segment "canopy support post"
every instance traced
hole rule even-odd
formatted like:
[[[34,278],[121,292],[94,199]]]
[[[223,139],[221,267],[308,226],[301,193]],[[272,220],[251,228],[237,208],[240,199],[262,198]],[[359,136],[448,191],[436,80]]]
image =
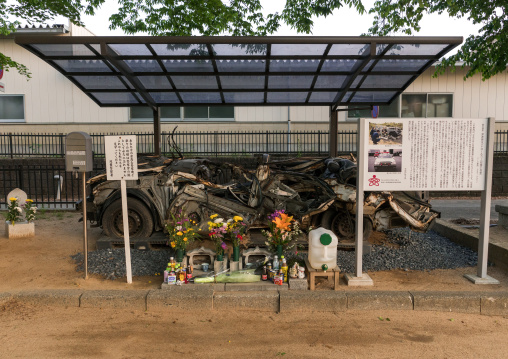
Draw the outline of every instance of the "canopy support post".
[[[154,147],[154,155],[156,156],[160,156],[161,154],[161,138],[160,117],[160,107],[155,107],[153,110],[153,131],[154,141],[153,139]]]
[[[332,157],[336,157],[338,153],[338,112],[334,110],[330,107],[329,128],[329,156]]]

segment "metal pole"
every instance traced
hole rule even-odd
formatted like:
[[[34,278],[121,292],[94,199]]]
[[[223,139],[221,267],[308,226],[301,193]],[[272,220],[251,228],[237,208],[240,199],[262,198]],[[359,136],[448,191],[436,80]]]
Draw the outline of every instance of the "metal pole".
[[[338,122],[337,124],[338,116],[338,111],[333,111],[330,107],[329,129],[329,156],[334,157],[336,157],[338,152]]]
[[[287,124],[287,155],[289,155],[290,151],[291,144],[290,127],[290,106],[288,106]]]
[[[87,225],[86,194],[86,174],[84,171],[82,174],[82,178],[83,200],[83,225],[84,247],[84,262],[85,280],[88,279],[88,251],[87,230]]]
[[[356,235],[355,240],[355,261],[356,277],[362,277],[363,275],[362,261],[363,251],[363,219],[364,187],[364,169],[363,162],[365,158],[364,147],[364,143],[365,139],[363,135],[365,131],[365,119],[358,119],[357,142],[358,146],[357,151],[357,181],[356,185],[357,189],[356,198],[356,218],[355,231]]]
[[[154,130],[154,155],[156,156],[160,156],[161,154],[161,137],[160,116],[160,107],[157,107],[157,108],[153,110],[153,114],[154,124],[153,122]]]
[[[478,264],[477,275],[481,278],[487,278],[488,251],[490,222],[492,185],[493,155],[494,132],[495,124],[495,118],[488,118],[487,145],[486,147],[487,151],[485,171],[485,189],[482,191],[481,198],[480,232],[478,252]]]

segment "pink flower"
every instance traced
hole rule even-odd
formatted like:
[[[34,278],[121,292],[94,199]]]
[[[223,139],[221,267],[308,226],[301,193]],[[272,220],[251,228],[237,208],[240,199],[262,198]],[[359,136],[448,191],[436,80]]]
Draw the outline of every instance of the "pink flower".
[[[225,250],[227,247],[227,245],[223,242],[222,241],[221,247]]]

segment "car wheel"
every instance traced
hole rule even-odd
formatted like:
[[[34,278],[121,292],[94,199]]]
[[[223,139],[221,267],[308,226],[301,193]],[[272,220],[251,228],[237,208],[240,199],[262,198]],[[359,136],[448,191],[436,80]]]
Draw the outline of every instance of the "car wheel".
[[[136,237],[148,237],[152,234],[154,226],[154,222],[151,214],[148,208],[141,201],[134,198],[128,198],[128,210],[129,232],[129,236],[133,238]],[[120,198],[109,205],[105,211],[102,220],[103,230],[108,237],[115,238],[123,238],[123,225],[122,202]]]
[[[338,237],[338,246],[345,248],[355,248],[355,217],[344,210],[336,211],[332,210],[324,213],[321,219],[321,226],[326,229],[332,230]],[[373,229],[371,220],[366,216],[364,216],[363,240],[367,241],[371,234]]]

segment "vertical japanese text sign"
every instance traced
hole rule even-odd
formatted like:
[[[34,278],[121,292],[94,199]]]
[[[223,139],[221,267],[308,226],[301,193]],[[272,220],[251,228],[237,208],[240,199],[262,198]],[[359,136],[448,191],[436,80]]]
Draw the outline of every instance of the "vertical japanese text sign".
[[[131,135],[129,136],[105,136],[105,149],[107,173],[107,180],[138,180],[137,165],[136,136]]]

